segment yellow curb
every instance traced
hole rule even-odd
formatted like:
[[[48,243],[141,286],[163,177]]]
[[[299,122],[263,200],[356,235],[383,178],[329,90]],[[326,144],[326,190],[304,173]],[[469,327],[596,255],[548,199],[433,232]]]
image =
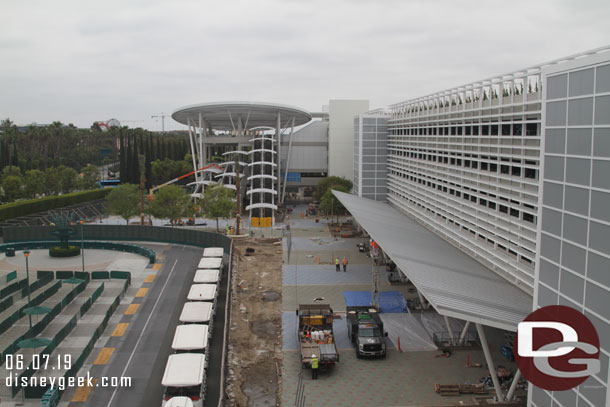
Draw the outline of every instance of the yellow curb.
[[[141,304],[130,304],[124,314],[127,315],[134,315],[137,311],[140,305]]]
[[[92,379],[93,386],[92,387],[86,386],[79,387],[72,399],[71,401],[74,402],[86,402],[91,392],[95,386],[97,382],[97,379]]]
[[[111,336],[116,337],[118,337],[123,336],[129,324],[130,323],[119,323],[116,327],[111,335]]]

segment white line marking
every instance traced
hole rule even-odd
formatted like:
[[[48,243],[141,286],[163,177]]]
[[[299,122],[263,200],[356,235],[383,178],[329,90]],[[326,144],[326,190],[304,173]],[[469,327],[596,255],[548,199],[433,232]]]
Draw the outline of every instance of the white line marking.
[[[124,377],[142,338],[151,319],[159,302],[166,287],[171,278],[178,260],[176,259],[164,284],[157,298],[141,332],[135,345],[126,364],[124,369],[121,374],[121,377]],[[117,392],[120,387],[116,387],[107,405],[109,407],[112,403]]]

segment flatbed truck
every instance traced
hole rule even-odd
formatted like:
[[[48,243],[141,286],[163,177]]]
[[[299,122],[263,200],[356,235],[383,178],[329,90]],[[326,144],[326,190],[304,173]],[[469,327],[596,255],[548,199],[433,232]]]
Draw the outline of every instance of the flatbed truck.
[[[307,368],[311,367],[311,361],[314,354],[317,355],[320,369],[330,368],[339,362],[339,354],[336,347],[333,329],[333,311],[329,304],[301,304],[297,310],[298,323],[297,332],[297,339],[300,355],[302,368]]]

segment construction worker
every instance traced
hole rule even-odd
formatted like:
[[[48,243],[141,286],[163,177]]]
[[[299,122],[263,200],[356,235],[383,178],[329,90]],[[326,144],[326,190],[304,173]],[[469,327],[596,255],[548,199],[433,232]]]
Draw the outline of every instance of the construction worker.
[[[348,262],[347,257],[344,257],[343,262],[343,270],[345,273],[347,268]]]
[[[319,361],[315,353],[314,355],[313,353],[311,361],[312,375],[312,380],[316,380],[318,376]]]
[[[335,259],[336,271],[339,272],[340,270],[340,259],[338,257]]]
[[[229,225],[226,225],[225,227],[227,237],[230,233],[230,229]]]

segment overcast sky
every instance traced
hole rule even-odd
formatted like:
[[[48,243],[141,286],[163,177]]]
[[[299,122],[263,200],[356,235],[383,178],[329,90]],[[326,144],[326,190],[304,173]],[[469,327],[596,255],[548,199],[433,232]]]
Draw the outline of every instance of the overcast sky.
[[[238,100],[276,102],[319,112],[329,99],[366,99],[376,108],[550,60],[610,44],[610,0],[565,1],[533,0],[492,1],[380,0],[264,0],[224,1],[182,0],[28,1],[0,1],[0,119],[9,118],[18,124],[61,122],[88,128],[93,122],[117,118],[125,125],[160,131],[161,123],[150,115],[171,114],[176,108],[195,103]],[[167,117],[166,129],[186,128]]]

